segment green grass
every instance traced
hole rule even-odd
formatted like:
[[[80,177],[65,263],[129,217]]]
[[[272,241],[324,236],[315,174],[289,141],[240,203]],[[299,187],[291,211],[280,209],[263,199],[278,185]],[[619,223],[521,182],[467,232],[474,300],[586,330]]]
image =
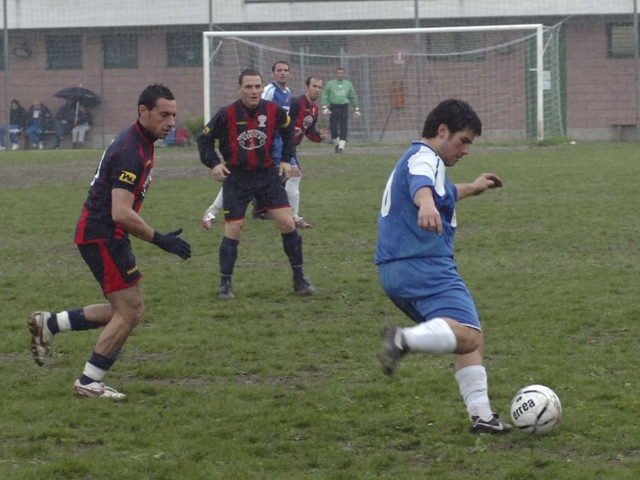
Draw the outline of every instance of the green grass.
[[[392,379],[383,378],[376,360],[381,326],[388,322],[410,324],[383,295],[373,263],[379,206],[386,179],[399,154],[359,154],[355,148],[346,155],[305,156],[301,214],[317,228],[303,231],[306,271],[319,291],[313,298],[298,298],[292,293],[290,270],[272,222],[247,220],[234,278],[235,302],[217,302],[219,225],[206,233],[198,223],[218,189],[192,149],[158,149],[154,179],[141,214],[154,228],[166,232],[183,226],[194,255],[187,263],[135,238],[132,242],[142,273],[147,312],[106,381],[129,395],[125,404],[76,398],[70,390],[94,346],[98,330],[56,336],[51,363],[41,369],[31,360],[26,320],[32,309],[60,310],[104,301],[99,289],[72,242],[75,224],[101,151],[22,152],[0,155],[0,303],[4,310],[0,348],[0,479],[469,479],[635,479],[640,468],[638,412],[640,408],[638,337],[640,268],[638,244],[637,181],[640,175],[636,144],[581,144],[543,148],[477,148],[449,173],[453,181],[466,182],[487,171],[501,175],[505,188],[459,203],[456,253],[459,269],[474,296],[485,329],[486,359],[492,404],[506,418],[513,394],[526,384],[541,383],[553,387],[564,405],[563,422],[551,435],[537,438],[515,432],[508,437],[472,436],[452,369],[452,356],[407,356]]]

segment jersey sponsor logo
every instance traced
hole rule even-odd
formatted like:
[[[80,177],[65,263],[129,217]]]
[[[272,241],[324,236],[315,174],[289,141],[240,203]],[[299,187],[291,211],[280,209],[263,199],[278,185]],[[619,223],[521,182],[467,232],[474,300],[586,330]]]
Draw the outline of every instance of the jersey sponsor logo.
[[[210,133],[211,129],[209,127],[205,127],[203,131],[203,132],[204,135],[208,135]]]
[[[308,115],[304,117],[302,125],[305,130],[309,128],[313,122],[313,117],[310,115]]]
[[[259,128],[263,128],[266,126],[267,116],[265,115],[259,115],[258,118],[259,125],[258,126]]]
[[[238,136],[238,142],[241,147],[246,150],[252,150],[257,149],[265,145],[267,136],[266,133],[259,130],[249,130],[244,132]]]
[[[137,180],[137,175],[127,171],[122,171],[119,177],[119,181],[126,183],[130,185],[134,185],[136,178]]]

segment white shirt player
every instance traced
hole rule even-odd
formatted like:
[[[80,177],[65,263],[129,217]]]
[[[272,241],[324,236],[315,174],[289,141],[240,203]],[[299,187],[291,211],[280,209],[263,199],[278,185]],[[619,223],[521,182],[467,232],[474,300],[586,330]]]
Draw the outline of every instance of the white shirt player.
[[[425,143],[419,141],[413,143],[397,163],[388,180],[383,197],[378,223],[379,231],[375,260],[377,265],[392,261],[412,258],[453,257],[453,246],[456,227],[455,204],[457,197],[457,189],[450,181],[446,173],[444,162],[432,148]],[[436,208],[440,212],[443,228],[442,235],[418,227],[418,209],[413,199],[417,191],[424,186],[432,189]]]

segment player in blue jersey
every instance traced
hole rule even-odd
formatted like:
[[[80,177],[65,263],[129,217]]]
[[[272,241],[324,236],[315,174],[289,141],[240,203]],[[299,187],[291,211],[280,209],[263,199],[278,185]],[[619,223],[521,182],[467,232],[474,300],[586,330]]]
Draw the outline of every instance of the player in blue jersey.
[[[418,325],[411,327],[387,326],[383,331],[383,351],[379,356],[384,374],[391,375],[399,358],[410,352],[422,352],[434,354],[455,353],[454,371],[471,421],[471,431],[475,433],[505,433],[513,429],[511,425],[502,421],[492,412],[488,396],[487,377],[483,362],[483,336],[477,312],[472,297],[458,273],[453,253],[456,224],[455,203],[471,195],[478,195],[488,189],[503,186],[500,178],[493,174],[483,174],[471,183],[453,185],[447,176],[446,168],[454,165],[468,152],[473,139],[481,134],[481,121],[467,102],[451,99],[442,102],[427,116],[420,141],[414,142],[397,163],[389,178],[384,192],[379,220],[379,234],[375,258],[382,287],[393,303]]]
[[[290,90],[287,86],[290,76],[290,65],[285,61],[281,60],[274,63],[272,67],[272,75],[273,81],[263,89],[262,99],[274,102],[281,107],[287,113],[289,113],[291,102],[291,94]],[[213,221],[223,207],[222,197],[223,199],[222,188],[213,203],[205,212],[202,221],[203,228],[210,230]],[[270,155],[277,167],[282,159],[282,149],[283,145],[280,133],[276,130],[273,140]],[[254,198],[253,205],[253,216],[265,219],[265,209],[258,207]],[[295,162],[291,166],[296,167]]]
[[[143,316],[144,304],[139,282],[142,277],[131,249],[129,234],[155,245],[186,260],[191,256],[189,244],[178,237],[182,229],[166,234],[161,234],[148,225],[138,214],[152,180],[154,164],[154,141],[165,138],[175,124],[176,102],[172,92],[160,83],[147,87],[141,94],[138,101],[138,119],[134,124],[119,133],[104,153],[98,166],[77,224],[75,240],[81,255],[101,287],[104,295],[109,303],[95,304],[58,313],[35,311],[27,323],[31,334],[31,351],[37,364],[42,365],[49,354],[54,335],[62,332],[88,330],[104,327],[82,375],[74,384],[73,390],[81,396],[123,399],[125,395],[105,385],[102,380],[117,359],[123,345]]]

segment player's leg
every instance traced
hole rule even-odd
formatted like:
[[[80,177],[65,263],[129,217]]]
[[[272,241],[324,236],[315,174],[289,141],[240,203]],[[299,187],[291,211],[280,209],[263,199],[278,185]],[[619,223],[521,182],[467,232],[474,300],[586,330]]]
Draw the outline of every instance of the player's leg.
[[[213,221],[223,207],[223,198],[222,187],[216,197],[213,203],[208,208],[205,212],[202,219],[202,225],[206,230],[210,229]]]
[[[346,145],[348,129],[348,108],[349,104],[345,104],[340,106],[340,111],[339,134],[340,139],[338,149],[339,153],[343,153]]]
[[[221,242],[219,249],[220,275],[220,286],[217,292],[218,298],[222,300],[229,300],[235,298],[232,286],[232,277],[238,253],[238,247],[242,230],[244,226],[245,213],[248,205],[254,196],[252,189],[242,189],[242,180],[236,182],[233,174],[225,180],[223,191],[223,203],[225,206],[225,234]]]
[[[276,171],[269,172],[269,183],[263,188],[258,191],[256,196],[259,202],[267,207],[282,237],[283,247],[292,268],[293,274],[293,288],[295,292],[301,295],[310,295],[315,293],[315,289],[308,278],[303,275],[303,260],[302,237],[299,235],[294,222],[292,212],[288,202],[287,194],[279,179]]]
[[[339,133],[339,117],[338,106],[334,104],[330,104],[331,114],[329,120],[329,128],[332,140],[334,144],[334,153],[338,153],[339,144],[340,140]]]
[[[456,353],[455,375],[472,424],[471,431],[481,433],[506,433],[512,429],[511,425],[501,421],[492,413],[488,397],[487,377],[483,364],[483,338],[475,305],[469,292],[455,270],[448,267],[431,269],[431,275],[427,280],[424,269],[416,262],[394,262],[380,267],[380,278],[384,289],[396,306],[418,325],[404,328],[393,325],[386,327],[383,333],[383,352],[380,357],[384,373],[391,374],[397,361],[408,352],[421,352],[435,354]]]
[[[143,317],[144,311],[144,304],[139,286],[137,283],[124,289],[105,294],[113,310],[113,315],[99,336],[95,348],[86,364],[82,375],[74,384],[74,390],[80,395],[90,397],[101,397],[112,398],[117,400],[125,398],[125,395],[105,385],[102,380],[112,367],[117,359],[126,341]]]
[[[100,284],[103,292],[110,305],[110,310],[103,306],[94,306],[84,309],[86,315],[98,323],[106,324],[97,342],[95,349],[85,367],[83,374],[74,384],[74,390],[80,395],[90,397],[100,397],[116,399],[123,399],[125,395],[105,385],[102,380],[117,358],[124,343],[143,315],[144,305],[138,283],[142,276],[137,266],[129,239],[113,240],[78,246],[81,255]],[[107,313],[112,313],[111,319],[106,319]]]
[[[31,334],[31,352],[36,363],[41,366],[45,363],[45,357],[49,356],[53,339],[56,334],[71,331],[78,331],[95,329],[108,323],[112,315],[112,310],[110,304],[96,304],[77,309],[71,309],[56,313],[52,313],[44,311],[36,311],[32,313],[27,323]]]

